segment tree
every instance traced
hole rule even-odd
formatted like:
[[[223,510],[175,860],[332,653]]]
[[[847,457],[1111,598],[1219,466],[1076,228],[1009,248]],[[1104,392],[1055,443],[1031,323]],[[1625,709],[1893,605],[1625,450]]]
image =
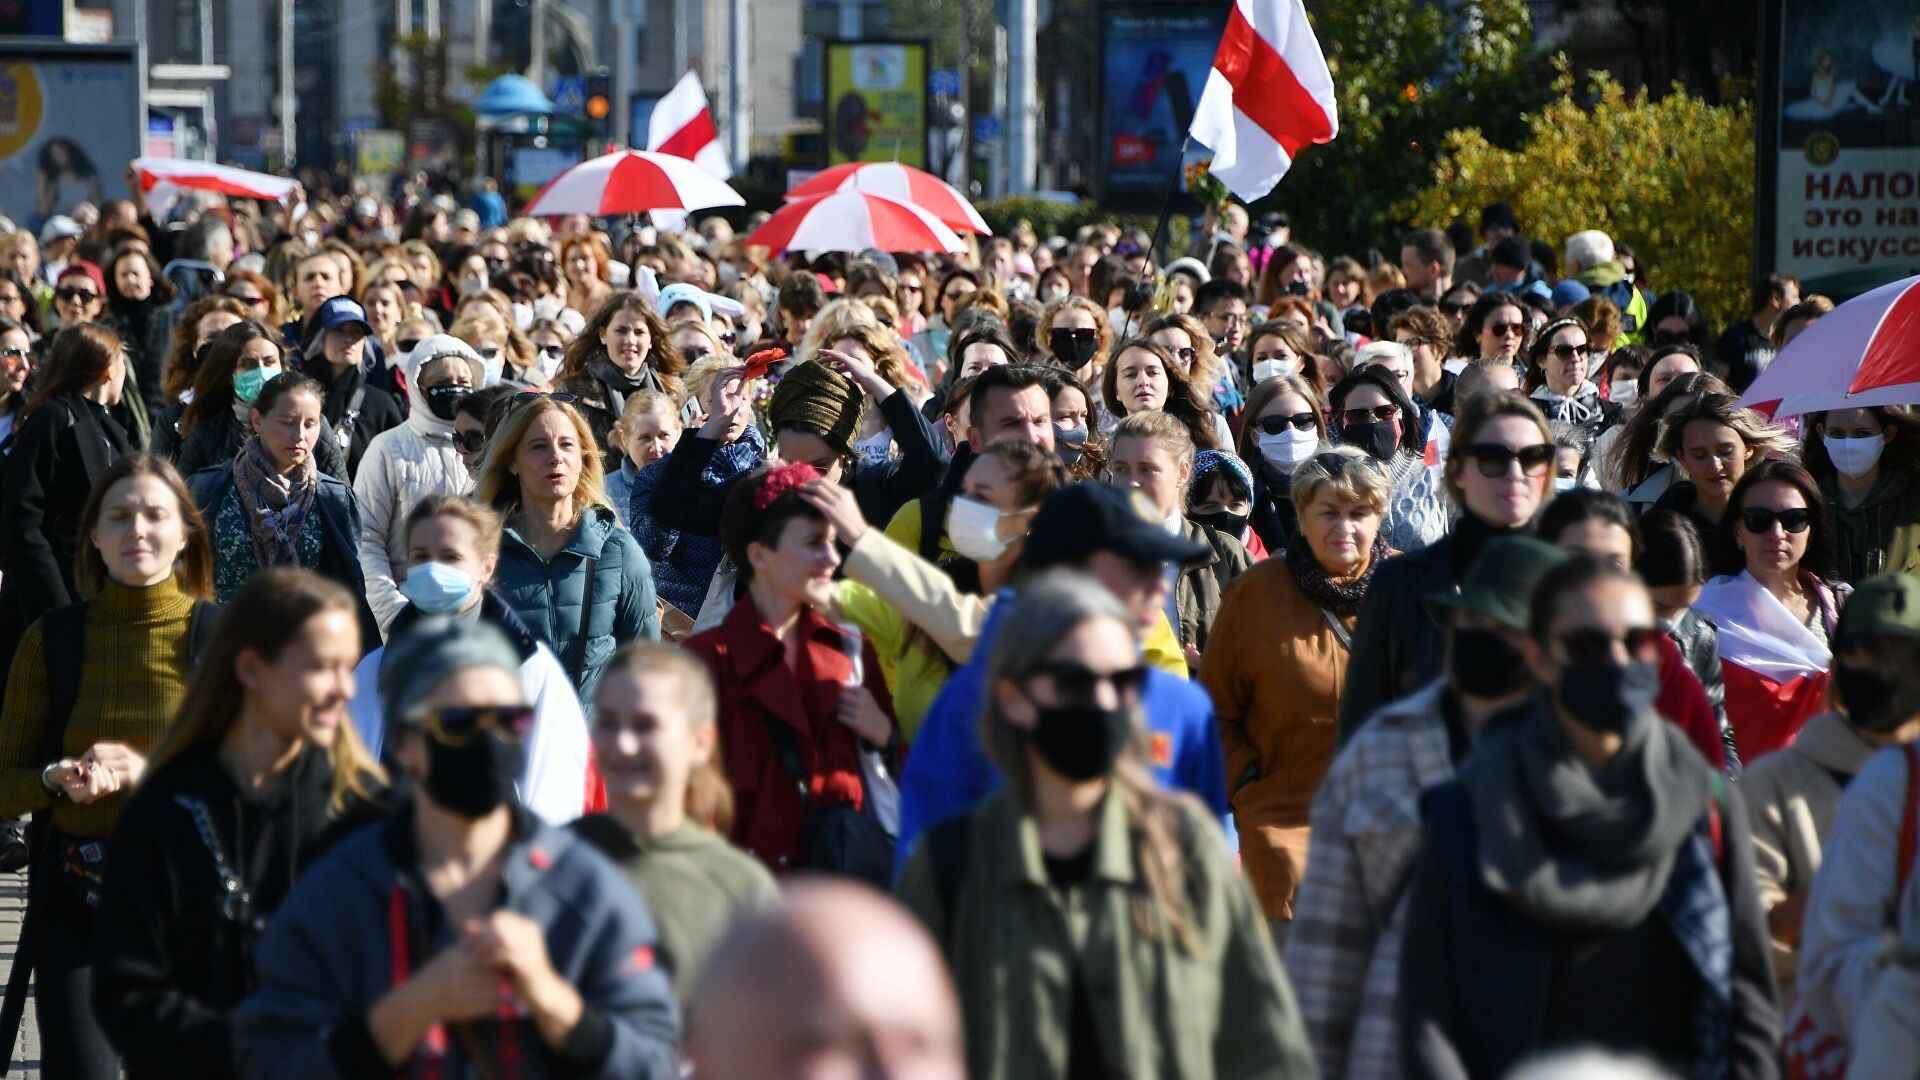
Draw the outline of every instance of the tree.
[[[1574,78],[1563,65],[1552,85],[1553,101],[1524,117],[1526,137],[1514,150],[1496,146],[1477,127],[1449,132],[1428,186],[1395,210],[1415,223],[1442,226],[1458,218],[1475,219],[1482,206],[1501,200],[1512,205],[1526,233],[1558,244],[1578,230],[1597,228],[1632,246],[1648,278],[1659,286],[1688,289],[1712,319],[1726,324],[1745,312],[1753,231],[1754,119],[1750,103],[1709,104],[1678,86],[1656,101],[1643,88],[1631,96],[1605,73],[1590,75],[1591,96],[1578,99]]]

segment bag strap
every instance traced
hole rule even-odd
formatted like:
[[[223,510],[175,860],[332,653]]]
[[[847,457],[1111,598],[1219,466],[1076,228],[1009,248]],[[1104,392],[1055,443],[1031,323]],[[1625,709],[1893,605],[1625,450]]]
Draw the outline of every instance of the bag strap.
[[[1350,652],[1352,647],[1351,633],[1338,618],[1330,611],[1322,606],[1321,612],[1326,622],[1332,630],[1341,646]]]
[[[763,711],[762,718],[767,727],[775,752],[789,778],[797,788],[803,807],[811,803],[810,794],[805,779],[805,774],[800,762],[797,741],[792,730],[769,713]]]
[[[1903,810],[1899,839],[1895,897],[1902,894],[1914,866],[1917,846],[1920,842],[1920,751],[1913,743],[1903,744],[1902,750],[1907,769],[1907,796]]]
[[[50,610],[43,618],[42,626],[44,659],[48,681],[49,707],[43,744],[42,765],[59,759],[62,755],[65,731],[76,703],[80,686],[84,654],[84,626],[87,603],[83,602]]]
[[[597,555],[586,559],[586,578],[579,631],[569,669],[575,687],[581,687],[588,645],[590,622],[594,599],[598,560]]]

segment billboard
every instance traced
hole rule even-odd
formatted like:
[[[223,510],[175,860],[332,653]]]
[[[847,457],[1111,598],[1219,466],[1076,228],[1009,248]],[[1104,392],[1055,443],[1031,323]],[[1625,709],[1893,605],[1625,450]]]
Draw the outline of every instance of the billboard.
[[[146,116],[136,45],[87,46],[14,39],[0,41],[0,212],[35,232],[48,216],[69,212],[78,204],[124,195],[123,174],[129,162],[142,153]]]
[[[1135,3],[1106,4],[1101,8],[1102,46],[1100,109],[1100,173],[1104,195],[1117,199],[1159,197],[1171,179],[1181,174],[1184,160],[1205,158],[1207,152],[1196,147],[1183,159],[1181,149],[1197,102],[1224,32],[1229,4],[1211,1],[1191,4]]]
[[[921,42],[827,42],[824,51],[825,65],[822,130],[826,133],[826,165],[856,161],[895,161],[925,169],[928,163],[927,140],[929,121],[927,46]]]
[[[1768,7],[1767,79],[1761,98],[1759,270],[1776,269],[1798,276],[1804,290],[1845,298],[1920,272],[1920,4],[1906,0],[1775,0]]]

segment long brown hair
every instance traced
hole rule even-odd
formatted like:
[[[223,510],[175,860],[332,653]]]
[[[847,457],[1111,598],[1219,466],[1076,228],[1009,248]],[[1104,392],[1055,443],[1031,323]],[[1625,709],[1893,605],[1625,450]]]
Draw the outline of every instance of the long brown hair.
[[[185,544],[174,565],[174,578],[183,592],[207,601],[213,598],[212,569],[213,555],[207,527],[178,470],[163,457],[144,453],[126,456],[109,468],[90,492],[81,514],[74,567],[76,591],[84,600],[100,594],[108,579],[107,565],[91,539],[101,517],[108,492],[119,482],[149,475],[168,488],[176,500],[185,531]]]
[[[288,370],[288,357],[277,333],[259,321],[249,319],[225,328],[208,346],[207,353],[196,370],[193,384],[194,396],[181,415],[178,429],[183,440],[199,422],[230,411],[236,399],[234,381],[237,365],[247,345],[257,339],[270,341],[280,354],[279,362],[283,371]]]
[[[162,379],[163,398],[170,403],[178,402],[183,392],[192,386],[197,368],[196,348],[199,322],[208,315],[217,312],[229,313],[244,321],[250,317],[247,305],[227,294],[203,297],[190,303],[176,322],[173,344],[168,356]]]
[[[642,316],[649,331],[650,343],[646,363],[676,395],[680,395],[680,375],[686,370],[686,363],[672,343],[668,329],[650,303],[637,291],[625,290],[614,293],[600,305],[586,325],[566,346],[561,367],[554,378],[557,382],[586,375],[589,364],[608,358],[601,337],[615,316],[623,312],[632,312]]]
[[[1115,348],[1101,376],[1102,395],[1109,414],[1119,419],[1129,415],[1125,405],[1118,397],[1118,374],[1121,367],[1120,359],[1129,351],[1140,350],[1148,352],[1160,362],[1168,383],[1167,396],[1161,410],[1186,424],[1195,446],[1202,449],[1221,449],[1214,425],[1211,396],[1195,385],[1179,366],[1169,349],[1144,337],[1136,337],[1123,342]]]
[[[122,341],[112,330],[98,323],[85,323],[60,329],[54,336],[46,361],[39,371],[39,387],[27,412],[31,412],[56,396],[85,393],[106,378],[114,361],[122,355]]]
[[[235,670],[239,653],[249,649],[270,663],[276,661],[312,618],[329,610],[354,615],[355,598],[342,586],[305,569],[282,566],[260,571],[241,587],[224,607],[179,712],[150,756],[148,770],[155,770],[193,747],[221,742],[239,718],[246,697]],[[370,799],[387,776],[361,742],[352,723],[342,723],[328,752],[333,769],[330,807],[337,812],[345,808],[350,798]]]

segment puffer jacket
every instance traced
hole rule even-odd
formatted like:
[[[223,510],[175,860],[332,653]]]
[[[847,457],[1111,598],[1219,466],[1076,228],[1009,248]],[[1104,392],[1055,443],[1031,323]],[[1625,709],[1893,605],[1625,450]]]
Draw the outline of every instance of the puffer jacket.
[[[1207,525],[1198,524],[1182,518],[1182,537],[1191,542],[1205,543],[1209,549],[1209,555],[1183,569],[1175,587],[1175,608],[1178,618],[1177,632],[1181,644],[1204,653],[1213,621],[1220,611],[1222,595],[1228,585],[1252,565],[1252,559],[1241,542]]]
[[[619,645],[640,638],[659,640],[659,623],[651,567],[638,542],[619,525],[612,509],[603,505],[586,508],[569,542],[549,561],[510,525],[503,530],[499,560],[492,583],[492,588],[556,654],[577,689],[584,708],[591,714],[595,688],[601,671]],[[583,607],[588,595],[588,561],[597,560],[593,575],[591,610],[585,614],[586,635],[582,654]]]
[[[405,576],[406,552],[405,521],[412,508],[429,493],[460,494],[469,488],[471,482],[453,439],[453,423],[434,416],[419,387],[418,373],[428,360],[454,354],[467,360],[475,388],[484,385],[484,363],[473,349],[458,339],[439,334],[401,360],[411,406],[406,422],[374,436],[354,477],[354,489],[361,513],[359,556],[366,582],[368,601],[384,634],[405,602],[398,589]]]

